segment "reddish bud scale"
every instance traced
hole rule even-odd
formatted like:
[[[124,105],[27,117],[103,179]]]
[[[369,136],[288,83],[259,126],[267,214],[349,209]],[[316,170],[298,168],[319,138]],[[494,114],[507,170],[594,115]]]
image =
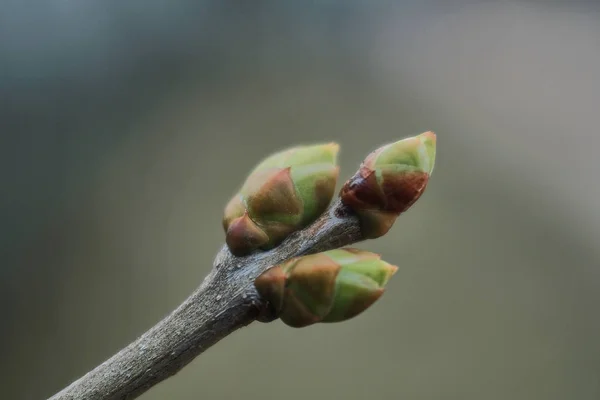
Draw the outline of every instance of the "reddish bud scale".
[[[335,164],[339,146],[333,142],[328,144],[298,147],[276,153],[265,159],[251,172],[241,188],[225,207],[222,225],[226,235],[226,244],[234,256],[245,256],[256,250],[267,250],[276,246],[292,233],[312,223],[326,208],[334,195],[339,169]]]
[[[261,297],[269,302],[276,315],[286,324],[292,327],[304,327],[320,322],[339,322],[353,318],[367,309],[383,295],[385,285],[398,268],[380,259],[380,255],[352,248],[346,248],[293,258],[264,272],[255,281],[255,286]]]
[[[423,134],[381,147],[370,154],[361,165],[359,171],[345,183],[340,192],[340,196],[343,203],[355,211],[361,221],[363,233],[367,239],[377,238],[387,233],[399,215],[409,209],[421,196],[425,191],[435,160],[435,151],[436,137],[433,132],[427,132]]]

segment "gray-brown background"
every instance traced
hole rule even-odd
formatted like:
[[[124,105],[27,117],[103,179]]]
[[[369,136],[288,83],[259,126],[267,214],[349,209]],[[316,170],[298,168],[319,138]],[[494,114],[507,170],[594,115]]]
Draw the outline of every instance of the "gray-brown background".
[[[201,282],[223,240],[220,222],[222,207],[254,164],[269,153],[291,145],[334,140],[341,144],[342,179],[348,178],[368,151],[393,140],[432,129],[438,133],[438,163],[427,192],[385,238],[360,244],[400,267],[385,296],[368,312],[349,322],[294,330],[278,322],[252,325],[221,341],[177,375],[144,395],[142,399],[320,399],[595,400],[600,398],[600,248],[599,134],[600,88],[600,15],[596,2],[418,1],[376,2],[108,1],[1,1],[0,5],[0,201],[1,399],[43,399],[116,352],[172,310]]]

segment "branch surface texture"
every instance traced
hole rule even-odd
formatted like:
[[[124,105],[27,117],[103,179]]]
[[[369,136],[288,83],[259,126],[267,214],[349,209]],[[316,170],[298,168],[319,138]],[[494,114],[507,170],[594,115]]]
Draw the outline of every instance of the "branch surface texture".
[[[54,400],[117,400],[134,399],[155,385],[175,374],[200,354],[234,331],[255,321],[270,322],[278,317],[272,305],[256,291],[255,280],[272,267],[280,264],[291,258],[324,252],[383,235],[388,231],[396,217],[416,200],[424,189],[426,181],[421,184],[417,194],[406,200],[407,190],[394,181],[397,174],[373,184],[378,166],[373,159],[375,151],[365,160],[360,169],[345,185],[337,199],[317,218],[305,227],[290,234],[270,249],[235,257],[230,250],[231,246],[224,245],[214,259],[213,267],[200,286],[173,312],[129,345],[49,399]],[[366,206],[362,203],[373,193],[380,193],[385,197],[374,201],[384,201],[375,208]],[[435,145],[435,134],[428,132],[417,137],[433,138]],[[390,201],[387,191],[391,190],[395,201]],[[433,165],[432,159],[427,172],[427,178]],[[387,169],[377,175],[385,178]],[[379,184],[386,190],[369,186]],[[401,199],[404,208],[398,206]]]
[[[295,256],[311,254],[341,247],[363,240],[358,218],[339,199],[319,219],[307,228],[293,234],[279,246],[269,252],[255,253],[245,257],[234,257],[225,245],[215,258],[212,270],[198,289],[191,294],[177,309],[140,337],[106,361],[52,397],[51,400],[71,400],[80,399],[99,400],[134,399],[158,383],[175,374],[201,353],[234,331],[255,321],[258,317],[269,318],[267,308],[258,295],[253,283],[256,278],[270,267]]]

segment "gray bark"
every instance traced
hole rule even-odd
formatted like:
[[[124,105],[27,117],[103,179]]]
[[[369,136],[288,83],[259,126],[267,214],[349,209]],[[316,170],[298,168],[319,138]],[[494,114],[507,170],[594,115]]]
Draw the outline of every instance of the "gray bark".
[[[234,331],[256,320],[267,322],[274,319],[268,305],[261,300],[253,285],[254,279],[268,268],[294,256],[310,254],[337,248],[363,240],[358,219],[338,199],[318,220],[304,230],[295,233],[272,251],[254,253],[248,256],[239,258],[232,255],[225,245],[217,255],[211,271],[200,286],[172,313],[133,342],[106,361],[55,395],[49,400],[103,400],[134,399],[158,383],[175,374],[201,353]]]

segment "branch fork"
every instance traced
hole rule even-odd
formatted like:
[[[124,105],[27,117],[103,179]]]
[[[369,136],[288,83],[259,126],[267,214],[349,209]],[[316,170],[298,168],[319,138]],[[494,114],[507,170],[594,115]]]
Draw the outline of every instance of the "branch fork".
[[[261,162],[252,172],[239,192],[226,206],[223,224],[227,241],[215,257],[211,271],[196,290],[174,311],[122,350],[53,396],[48,400],[123,400],[136,398],[155,385],[175,374],[200,354],[233,332],[255,321],[269,322],[279,318],[290,326],[301,327],[320,322],[337,322],[352,318],[362,312],[381,296],[385,284],[397,268],[381,260],[378,255],[360,250],[342,248],[357,242],[382,236],[390,230],[396,218],[414,204],[424,191],[434,166],[436,137],[432,131],[381,147],[368,155],[355,175],[345,183],[338,198],[331,202],[339,169],[335,164],[338,148],[336,144],[298,147],[274,154]]]

